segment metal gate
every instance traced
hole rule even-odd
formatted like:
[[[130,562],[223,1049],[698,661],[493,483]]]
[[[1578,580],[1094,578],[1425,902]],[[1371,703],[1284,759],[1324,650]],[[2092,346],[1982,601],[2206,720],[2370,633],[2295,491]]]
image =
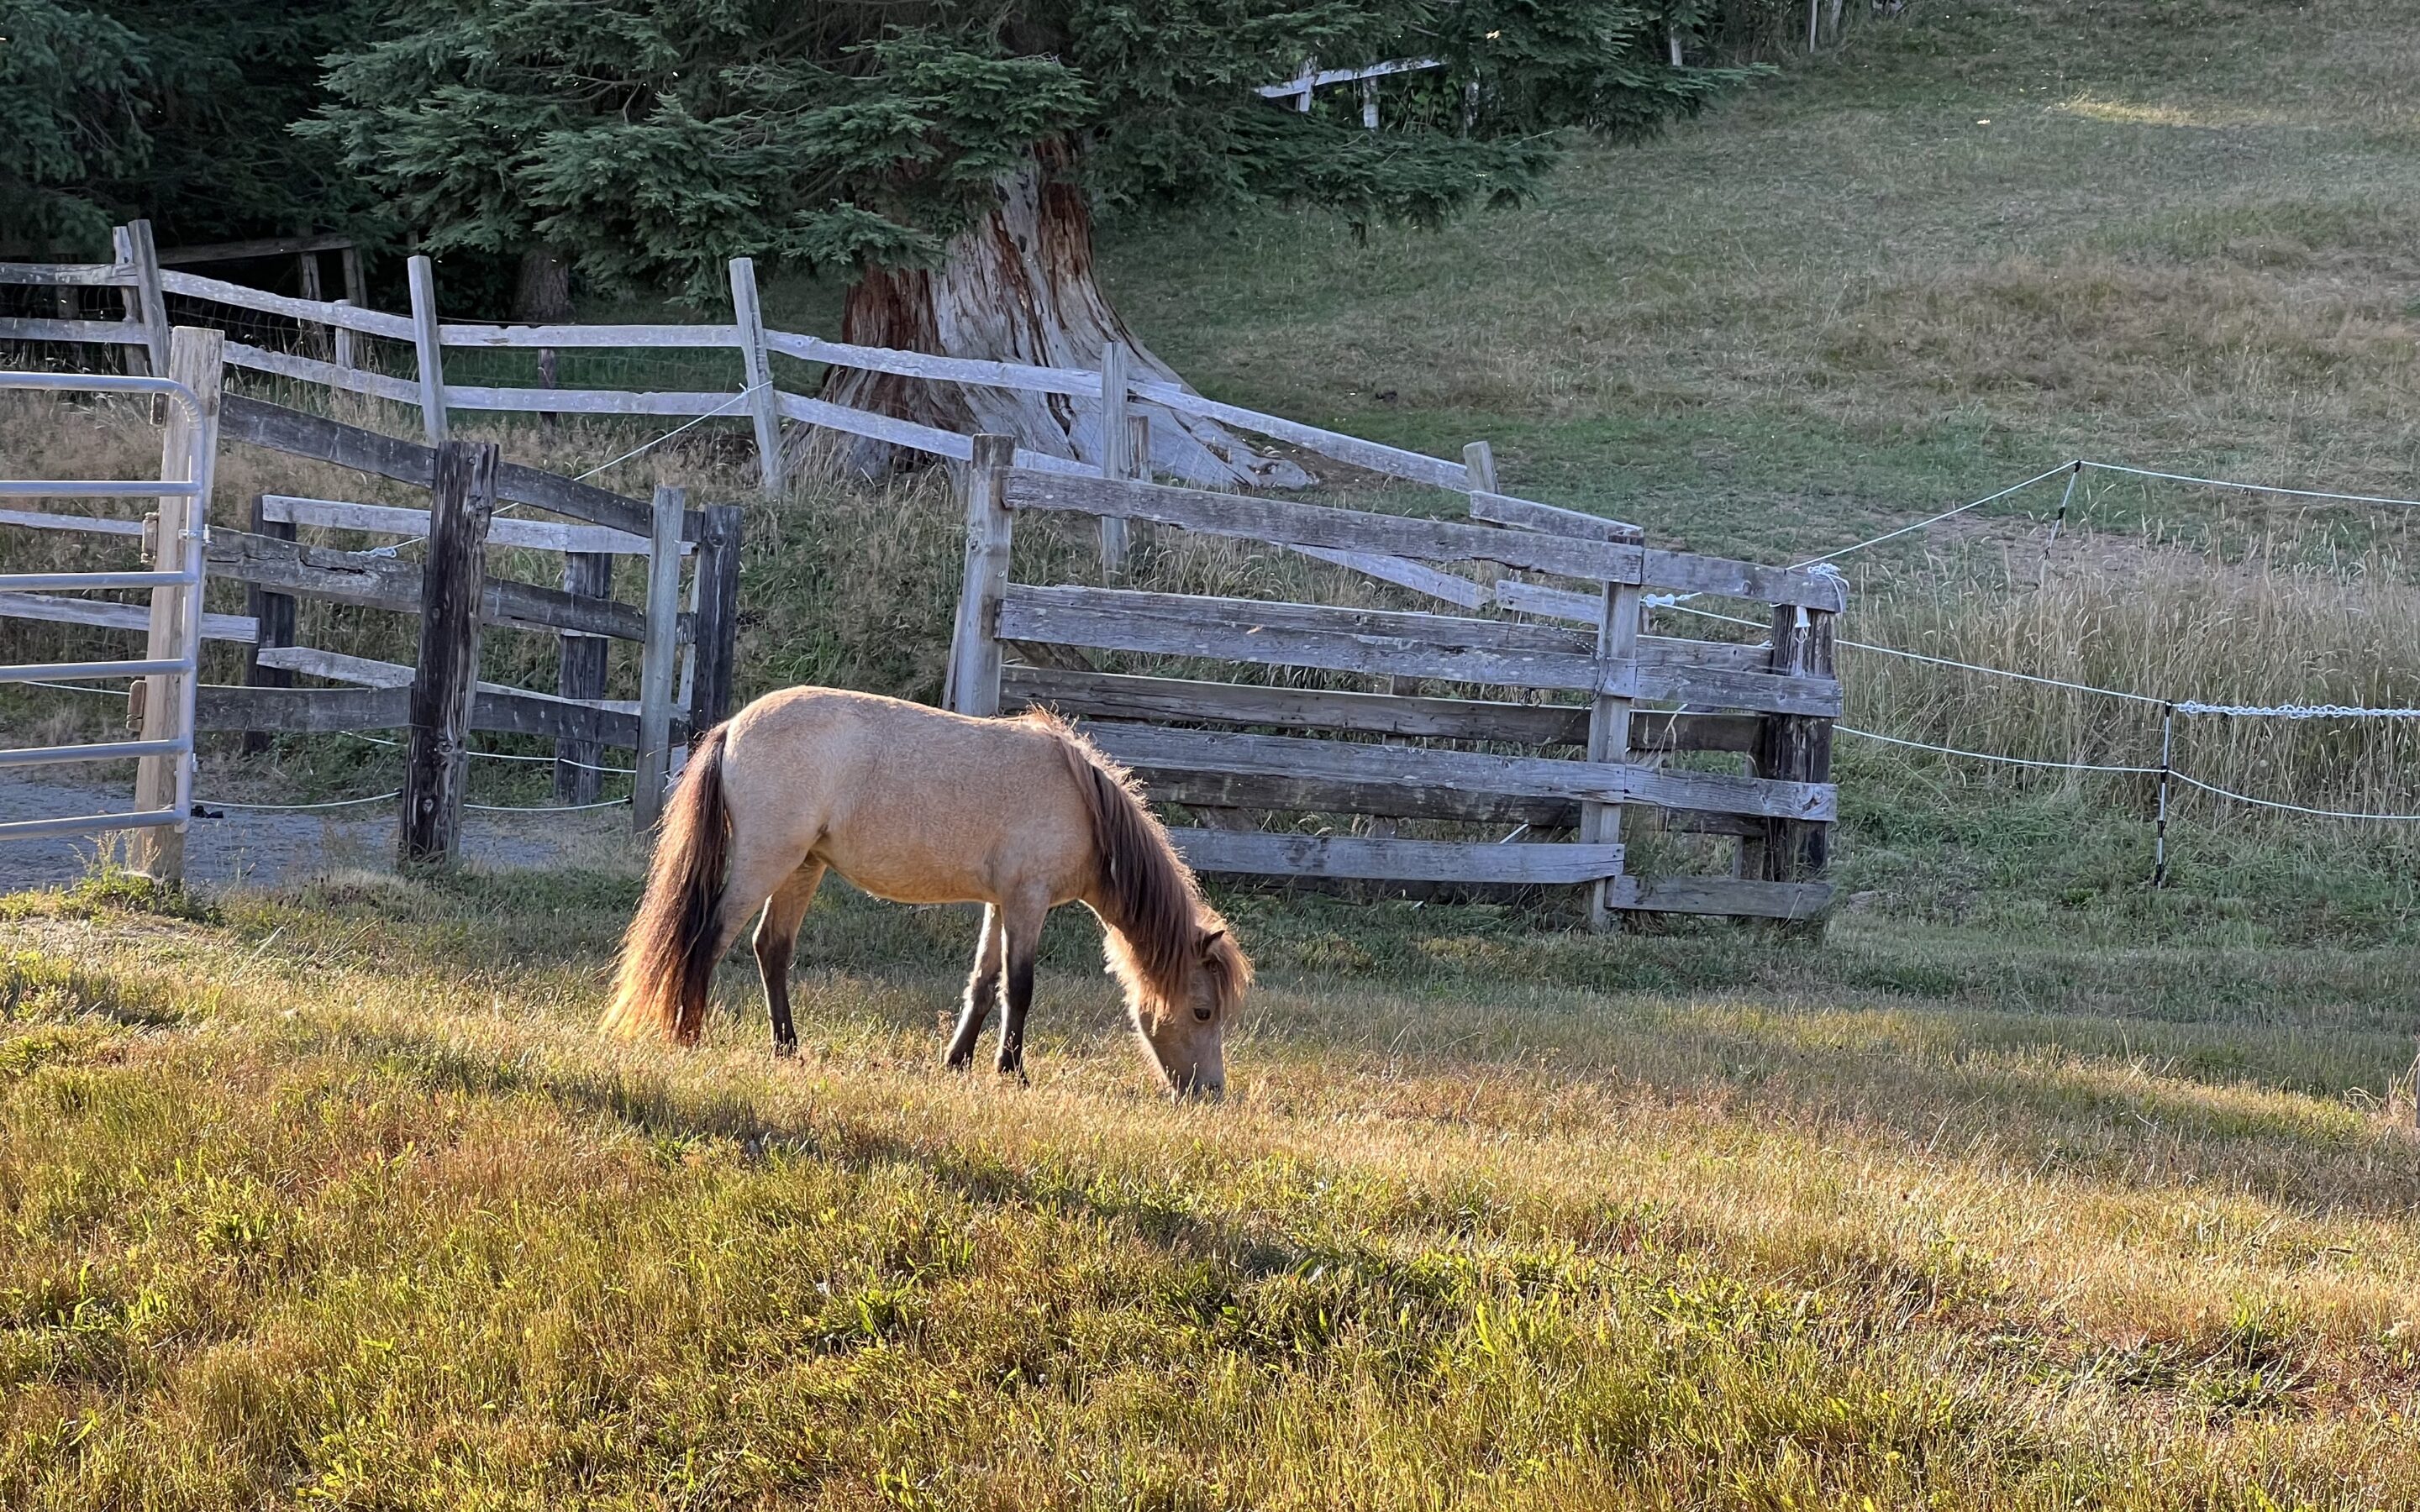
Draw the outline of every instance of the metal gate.
[[[0,390],[162,395],[168,406],[160,477],[138,480],[0,479],[0,501],[156,497],[159,509],[139,526],[150,565],[147,569],[0,574],[0,594],[144,588],[150,591],[147,653],[137,659],[0,665],[0,683],[41,683],[55,679],[139,679],[131,695],[136,738],[89,744],[0,749],[0,771],[54,764],[138,759],[133,807],[122,811],[0,823],[0,841],[66,834],[137,831],[136,867],[165,882],[181,879],[183,837],[192,808],[194,719],[209,494],[216,452],[219,333],[181,329],[174,332],[169,378],[0,372]],[[130,537],[132,521],[0,507],[0,526]]]

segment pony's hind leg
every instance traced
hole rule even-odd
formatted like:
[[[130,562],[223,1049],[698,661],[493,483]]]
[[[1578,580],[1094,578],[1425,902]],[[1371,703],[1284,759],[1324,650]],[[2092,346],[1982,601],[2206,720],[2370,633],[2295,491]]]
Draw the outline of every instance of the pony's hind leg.
[[[786,1057],[796,1054],[797,1039],[793,1022],[787,977],[800,925],[827,870],[822,861],[808,860],[776,888],[768,902],[752,941],[766,994],[776,1056]]]
[[[949,1069],[963,1070],[970,1061],[980,1036],[999,996],[1004,956],[1001,910],[996,905],[986,904],[984,909],[974,965],[967,985],[963,1007],[945,1057]]]
[[[1047,898],[1029,895],[1014,898],[1002,911],[1002,932],[1006,968],[1003,1018],[997,1064],[998,1072],[1025,1079],[1022,1062],[1025,1025],[1032,1002],[1039,935],[1049,907]]]

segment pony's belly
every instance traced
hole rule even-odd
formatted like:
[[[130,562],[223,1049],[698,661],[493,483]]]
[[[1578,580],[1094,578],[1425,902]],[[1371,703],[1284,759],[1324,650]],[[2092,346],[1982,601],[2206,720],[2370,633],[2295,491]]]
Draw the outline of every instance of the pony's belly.
[[[1007,878],[997,876],[987,858],[913,845],[862,846],[826,844],[817,853],[832,870],[858,888],[885,901],[912,904],[996,903],[1032,879],[1022,874]],[[1056,876],[1044,879],[1054,903],[1061,901]]]

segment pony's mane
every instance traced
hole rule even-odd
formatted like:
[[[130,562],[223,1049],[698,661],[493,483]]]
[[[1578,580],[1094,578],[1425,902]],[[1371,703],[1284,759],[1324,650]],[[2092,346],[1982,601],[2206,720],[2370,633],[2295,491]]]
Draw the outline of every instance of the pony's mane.
[[[1055,713],[1035,708],[1023,718],[1060,739],[1092,817],[1101,877],[1108,962],[1136,1005],[1156,1015],[1187,1003],[1191,973],[1198,968],[1210,972],[1222,1016],[1238,1006],[1251,980],[1251,968],[1222,917],[1201,897],[1197,881],[1151,812],[1133,776]],[[1202,931],[1218,932],[1204,960],[1197,943]]]

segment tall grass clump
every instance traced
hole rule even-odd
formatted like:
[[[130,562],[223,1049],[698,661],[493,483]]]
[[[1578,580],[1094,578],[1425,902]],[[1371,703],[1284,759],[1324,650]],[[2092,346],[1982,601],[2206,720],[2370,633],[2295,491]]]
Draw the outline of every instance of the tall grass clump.
[[[2420,641],[2411,631],[2420,602],[2405,563],[2377,548],[2349,562],[2311,563],[2281,536],[2226,563],[2151,540],[2113,551],[2078,546],[2048,567],[2009,561],[1981,574],[1943,562],[1855,597],[1846,634],[1854,640],[2133,695],[2124,699],[1846,648],[1840,653],[1852,724],[1901,738],[2042,762],[2154,766],[2160,763],[2164,706],[2169,702],[2259,706],[2420,707]],[[2202,781],[2274,801],[2354,812],[2420,812],[2420,719],[2184,716],[2175,720],[2174,768]],[[2017,769],[1996,779],[2026,780]]]

